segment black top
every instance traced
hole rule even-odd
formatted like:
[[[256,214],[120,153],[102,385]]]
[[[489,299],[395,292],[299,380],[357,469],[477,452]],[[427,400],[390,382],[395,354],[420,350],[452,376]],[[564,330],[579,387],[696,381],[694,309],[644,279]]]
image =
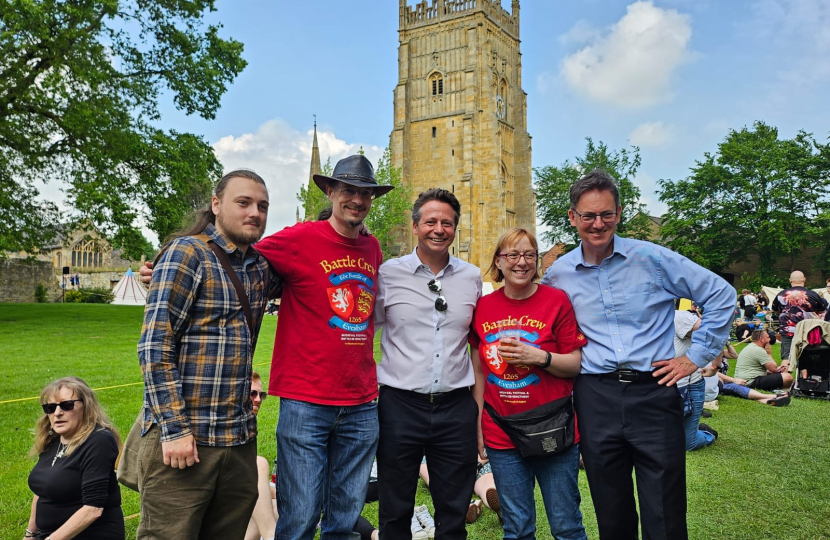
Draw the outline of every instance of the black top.
[[[109,430],[96,428],[82,445],[71,454],[55,459],[61,442],[57,437],[40,456],[28,479],[30,490],[39,497],[36,508],[36,524],[44,536],[53,533],[84,505],[103,508],[103,514],[75,538],[79,540],[118,540],[126,538],[122,511],[120,490],[114,470],[118,449],[115,438]]]

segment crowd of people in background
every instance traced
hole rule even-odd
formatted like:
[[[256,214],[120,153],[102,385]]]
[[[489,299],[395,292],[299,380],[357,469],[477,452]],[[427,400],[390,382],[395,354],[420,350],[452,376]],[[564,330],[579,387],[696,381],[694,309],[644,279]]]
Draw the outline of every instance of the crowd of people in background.
[[[804,287],[804,275],[793,271],[790,287],[772,299],[746,290],[737,298],[727,281],[664,247],[616,235],[622,209],[615,180],[601,169],[586,174],[570,188],[569,220],[582,241],[541,276],[537,240],[528,229],[510,228],[492,248],[489,278],[503,286],[483,297],[480,269],[449,254],[462,209],[452,192],[434,188],[418,195],[410,216],[417,246],[411,254],[384,262],[378,242],[363,225],[373,201],[394,187],[379,185],[367,158],[355,155],[338,162],[331,175],[313,177],[332,205],[319,220],[294,225],[263,239],[269,202],[264,180],[250,170],[231,171],[220,180],[211,203],[191,229],[170,242],[141,275],[151,283],[138,352],[145,384],[143,405],[118,466],[119,480],[139,458],[140,539],[199,538],[310,540],[320,529],[320,539],[464,539],[485,506],[497,514],[507,540],[536,537],[535,486],[539,487],[551,535],[560,540],[586,539],[577,474],[583,461],[601,540],[644,538],[687,539],[685,452],[714,444],[719,432],[701,421],[706,403],[727,394],[777,406],[788,405],[792,364],[788,358],[794,327],[803,317],[824,317],[830,292],[824,298]],[[35,497],[25,537],[43,540],[124,538],[124,524],[115,469],[122,441],[88,384],[70,376],[44,388],[33,453],[38,460],[28,480]],[[263,316],[277,295],[281,301],[268,389],[251,366]],[[280,396],[276,467],[257,454],[257,416],[268,395]],[[782,346],[781,366],[770,355],[767,308],[775,312]],[[419,476],[429,485],[434,513],[414,503]],[[738,353],[728,340],[737,308],[748,330],[738,326],[738,339],[751,341]],[[360,515],[365,503],[379,501],[377,528]],[[381,363],[376,365],[373,353],[375,331],[381,328]],[[691,311],[674,309],[679,297],[695,301]],[[735,376],[728,376],[728,360],[736,360]]]

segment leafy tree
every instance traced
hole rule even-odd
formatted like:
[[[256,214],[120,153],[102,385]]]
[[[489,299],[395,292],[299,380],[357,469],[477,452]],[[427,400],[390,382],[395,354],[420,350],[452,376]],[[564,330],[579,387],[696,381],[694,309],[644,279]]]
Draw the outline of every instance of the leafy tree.
[[[161,118],[157,103],[160,93],[169,95],[178,109],[212,120],[227,87],[247,64],[242,58],[242,43],[218,37],[219,26],[204,26],[204,13],[215,10],[215,0],[90,0],[69,2],[62,0],[10,0],[0,4],[0,166],[0,250],[21,248],[31,251],[48,242],[59,219],[56,206],[38,201],[35,181],[65,180],[70,216],[75,222],[89,221],[110,238],[118,238],[128,256],[139,256],[142,250],[135,224],[138,216],[146,210],[149,225],[162,239],[178,227],[188,210],[206,204],[213,183],[221,175],[221,166],[202,136],[158,129],[152,125]]]
[[[745,127],[738,131],[730,131],[714,155],[707,153],[691,170],[692,174],[684,180],[660,180],[660,198],[669,208],[662,225],[662,234],[670,247],[714,271],[721,271],[731,263],[746,260],[751,253],[759,256],[756,274],[747,276],[747,280],[767,284],[781,280],[773,266],[780,260],[790,260],[792,267],[806,246],[814,245],[823,249],[826,263],[830,216],[830,148],[817,143],[810,134],[800,131],[793,140],[779,139],[777,129],[759,121],[750,129]]]
[[[317,219],[319,212],[330,205],[330,201],[322,191],[316,185],[311,178],[307,186],[301,186],[297,197],[303,208],[303,221],[313,221]],[[326,162],[321,168],[321,174],[325,176],[331,176],[333,172],[333,167],[329,156]]]
[[[411,187],[402,180],[402,169],[391,165],[391,150],[387,147],[378,162],[375,173],[375,177],[379,185],[393,185],[394,189],[383,196],[374,200],[372,204],[372,208],[365,221],[366,225],[377,238],[381,248],[386,258],[395,252],[395,245],[400,242],[401,228],[408,224],[407,218],[412,207]]]
[[[552,243],[577,244],[579,235],[570,224],[567,213],[570,208],[569,188],[583,175],[595,169],[603,169],[613,176],[617,181],[622,209],[621,221],[617,228],[617,233],[623,236],[645,239],[649,236],[648,221],[644,205],[639,201],[640,190],[633,182],[641,163],[638,147],[632,146],[630,150],[609,151],[607,145],[600,141],[596,144],[588,136],[584,157],[576,157],[573,162],[567,159],[560,167],[550,166],[535,168],[538,215],[544,225],[549,229],[544,235],[544,239]]]

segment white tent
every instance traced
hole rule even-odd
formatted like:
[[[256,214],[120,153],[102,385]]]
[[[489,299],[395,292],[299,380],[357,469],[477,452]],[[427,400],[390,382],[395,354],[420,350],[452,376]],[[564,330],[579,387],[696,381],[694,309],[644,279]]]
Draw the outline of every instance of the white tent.
[[[147,295],[147,291],[134,274],[130,268],[116,285],[113,291],[114,297],[112,304],[121,305],[145,305]]]

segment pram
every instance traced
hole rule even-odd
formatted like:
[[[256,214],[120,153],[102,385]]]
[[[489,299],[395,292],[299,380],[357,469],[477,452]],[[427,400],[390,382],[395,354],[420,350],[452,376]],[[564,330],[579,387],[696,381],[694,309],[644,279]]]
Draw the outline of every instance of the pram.
[[[797,324],[792,343],[791,356],[795,366],[794,380],[792,395],[796,397],[806,397],[830,400],[830,322],[814,319],[805,319]],[[808,336],[814,332],[818,332],[818,340],[813,339],[814,344],[810,344]]]

